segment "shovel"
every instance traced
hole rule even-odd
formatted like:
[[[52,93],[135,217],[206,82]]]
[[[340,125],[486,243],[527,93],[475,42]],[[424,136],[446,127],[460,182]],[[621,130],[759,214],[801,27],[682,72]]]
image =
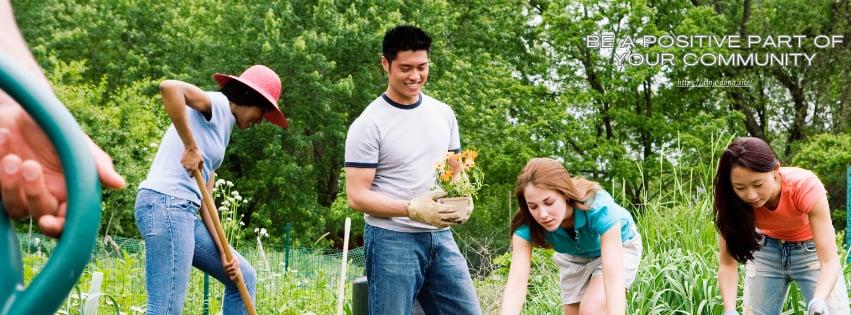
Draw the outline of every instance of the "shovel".
[[[233,260],[233,255],[231,251],[222,227],[216,207],[205,185],[200,171],[195,171],[194,176],[202,194],[204,206],[201,210],[206,209],[206,213],[202,213],[202,217],[206,216],[203,221],[218,247],[221,255],[229,261]],[[256,315],[256,312],[242,275],[238,270],[236,281],[242,299],[247,310],[250,315]]]

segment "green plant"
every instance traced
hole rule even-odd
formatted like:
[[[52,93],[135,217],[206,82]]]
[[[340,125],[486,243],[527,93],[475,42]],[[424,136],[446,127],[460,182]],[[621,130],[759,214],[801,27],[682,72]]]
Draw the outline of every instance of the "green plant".
[[[468,195],[475,197],[476,193],[484,186],[484,175],[480,168],[476,167],[475,160],[478,154],[475,150],[465,150],[460,153],[447,152],[441,160],[435,163],[436,175],[436,188],[440,188],[447,193],[448,197],[456,197]]]
[[[239,213],[239,209],[244,205],[248,203],[248,199],[244,199],[236,189],[235,191],[233,182],[219,178],[215,183],[213,194],[214,199],[221,200],[218,209],[223,229],[228,242],[232,247],[236,248],[238,242],[242,237],[242,228],[245,224],[243,221],[243,214]]]

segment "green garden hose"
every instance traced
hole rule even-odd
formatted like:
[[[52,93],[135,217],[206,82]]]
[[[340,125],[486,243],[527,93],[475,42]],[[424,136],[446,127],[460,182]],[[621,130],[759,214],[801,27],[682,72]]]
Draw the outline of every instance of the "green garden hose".
[[[46,85],[28,75],[17,62],[0,53],[0,88],[16,100],[43,129],[51,142],[42,145],[53,145],[60,158],[65,175],[68,197],[65,227],[47,264],[28,285],[24,285],[21,253],[14,228],[0,201],[0,256],[0,274],[0,315],[54,314],[77,282],[90,259],[95,244],[100,218],[100,186],[94,162],[83,132],[69,112]]]

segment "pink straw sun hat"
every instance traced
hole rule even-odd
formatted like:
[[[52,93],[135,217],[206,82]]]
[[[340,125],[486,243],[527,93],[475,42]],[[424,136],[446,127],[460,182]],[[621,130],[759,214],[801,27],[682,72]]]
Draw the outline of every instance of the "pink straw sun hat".
[[[262,65],[253,65],[247,69],[238,77],[226,74],[216,73],[213,75],[218,84],[222,87],[231,80],[235,80],[247,86],[257,92],[264,97],[275,110],[269,112],[263,117],[268,121],[283,128],[288,128],[288,122],[277,104],[281,89],[281,82],[279,77],[274,71],[267,67]]]

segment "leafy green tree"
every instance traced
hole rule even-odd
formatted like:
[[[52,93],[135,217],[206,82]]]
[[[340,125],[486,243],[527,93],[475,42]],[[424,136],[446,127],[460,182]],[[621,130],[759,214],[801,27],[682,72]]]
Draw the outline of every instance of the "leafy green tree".
[[[848,188],[847,175],[848,170],[851,166],[851,153],[848,149],[851,145],[851,135],[845,134],[840,135],[822,134],[810,138],[803,145],[790,164],[811,170],[818,175],[828,191],[828,196],[834,227],[841,231],[846,227],[847,203],[847,192]]]
[[[133,209],[138,184],[146,174],[157,148],[163,130],[168,123],[162,118],[165,113],[160,103],[145,94],[157,83],[143,79],[117,89],[108,89],[104,79],[94,85],[85,83],[84,78],[85,67],[82,62],[65,63],[57,60],[55,66],[50,73],[52,82],[61,82],[53,85],[58,96],[75,116],[83,129],[97,143],[112,156],[116,168],[128,181],[128,186],[122,190],[104,190],[101,230],[106,235],[131,235],[138,234],[135,224]],[[101,106],[106,103],[112,106]]]

